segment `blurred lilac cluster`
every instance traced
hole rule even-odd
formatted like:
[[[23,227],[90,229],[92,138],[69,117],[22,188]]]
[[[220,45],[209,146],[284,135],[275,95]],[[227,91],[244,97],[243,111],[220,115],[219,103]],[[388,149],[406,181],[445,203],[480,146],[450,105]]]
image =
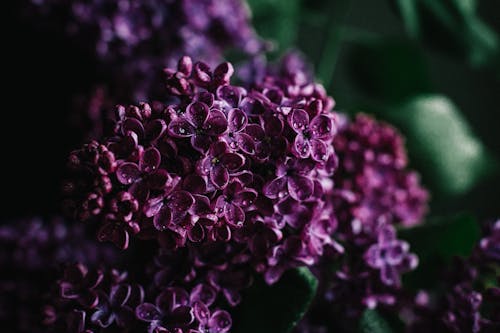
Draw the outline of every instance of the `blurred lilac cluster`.
[[[483,236],[475,246],[470,256],[466,258],[455,258],[450,268],[446,268],[443,274],[443,280],[441,288],[438,292],[422,290],[402,308],[402,316],[405,320],[408,328],[408,332],[444,332],[463,333],[467,332],[478,333],[491,333],[500,331],[500,290],[499,286],[500,280],[500,220],[484,224]]]
[[[31,0],[31,15],[39,15],[50,21],[44,24],[55,24],[82,48],[93,54],[101,61],[115,66],[129,60],[140,59],[144,62],[150,62],[151,57],[158,57],[157,66],[161,67],[175,64],[175,60],[183,55],[188,54],[212,64],[220,60],[222,52],[228,47],[237,47],[250,54],[255,54],[262,50],[262,44],[256,36],[249,22],[250,16],[249,11],[244,2],[237,0],[149,0],[144,1],[128,0],[102,0],[80,1],[58,0]]]
[[[48,288],[57,278],[59,266],[69,262],[80,261],[94,267],[119,262],[119,257],[115,248],[106,246],[89,239],[85,232],[83,225],[77,224],[70,225],[60,217],[47,221],[37,218],[31,219],[13,220],[0,226],[0,320],[6,332],[44,332],[41,322],[43,318],[41,310],[49,292]]]
[[[144,100],[163,99],[161,74],[161,68],[174,66],[182,55],[190,55],[213,66],[223,59],[224,52],[232,49],[251,57],[270,47],[257,36],[250,22],[250,13],[245,2],[238,0],[149,0],[145,1],[129,0],[102,0],[82,1],[60,0],[31,0],[27,15],[36,24],[53,33],[64,33],[71,42],[95,62],[95,80],[87,91],[78,91],[75,97],[74,106],[75,112],[69,117],[76,130],[81,131],[81,137],[99,137],[105,132],[112,115],[108,112],[116,103],[137,103]]]
[[[404,300],[401,287],[401,274],[415,269],[418,264],[418,257],[410,251],[410,246],[406,241],[398,240],[395,227],[414,225],[421,222],[427,210],[428,193],[419,183],[418,175],[407,168],[407,160],[402,137],[395,129],[368,116],[360,114],[351,120],[346,116],[339,116],[339,129],[333,143],[339,162],[333,178],[334,186],[330,199],[338,222],[335,237],[344,247],[345,251],[341,256],[325,256],[314,269],[320,281],[320,286],[316,300],[309,312],[297,329],[298,332],[320,332],[327,330],[327,326],[342,330],[352,330],[353,321],[346,321],[345,318],[359,319],[364,309],[373,309],[379,306],[395,309]]]

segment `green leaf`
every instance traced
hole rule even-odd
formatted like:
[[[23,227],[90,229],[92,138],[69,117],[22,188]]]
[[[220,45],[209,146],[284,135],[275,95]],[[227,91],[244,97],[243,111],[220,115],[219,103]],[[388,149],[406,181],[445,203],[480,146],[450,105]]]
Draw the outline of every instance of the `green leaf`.
[[[445,51],[454,53],[458,51],[466,57],[473,66],[480,66],[492,63],[498,63],[498,57],[500,50],[500,39],[496,32],[487,25],[477,12],[477,0],[397,0],[399,10],[407,31],[411,37],[418,37],[437,48]]]
[[[388,323],[376,310],[367,309],[364,312],[360,320],[358,332],[363,333],[391,333],[393,332]]]
[[[465,257],[470,255],[473,248],[477,243],[480,238],[480,228],[475,218],[468,215],[458,215],[453,217],[434,219],[424,224],[413,228],[400,230],[398,236],[410,243],[411,251],[415,253],[419,256],[419,267],[414,271],[404,276],[404,283],[405,287],[413,289],[425,288],[430,287],[435,285],[436,281],[440,279],[443,267],[449,264],[454,256],[460,256]]]
[[[295,42],[297,38],[297,30],[299,26],[298,22],[300,14],[300,0],[247,0],[252,13],[253,20],[253,24],[259,34],[266,39],[270,39],[276,43],[277,51],[282,52],[291,47]]]
[[[426,93],[431,91],[429,79],[422,52],[414,42],[392,39],[362,37],[359,31],[348,29],[345,38],[350,38],[352,43],[347,63],[350,76],[357,88],[372,98],[387,103],[401,102],[416,94]]]
[[[299,268],[285,273],[278,283],[269,287],[262,279],[257,280],[255,284],[244,295],[244,301],[236,310],[234,315],[232,332],[237,333],[283,333],[290,332],[307,310],[315,294],[317,287],[317,280],[307,268]]]
[[[407,145],[411,161],[417,165],[417,169],[422,172],[425,181],[431,185],[431,189],[447,195],[459,195],[465,193],[494,170],[496,162],[480,141],[472,132],[466,120],[456,106],[446,97],[439,95],[420,95],[410,100],[406,103],[382,115],[395,124],[407,138]]]
[[[407,33],[413,38],[418,37],[420,33],[419,20],[416,3],[414,1],[402,0],[397,0],[397,4],[404,22]]]

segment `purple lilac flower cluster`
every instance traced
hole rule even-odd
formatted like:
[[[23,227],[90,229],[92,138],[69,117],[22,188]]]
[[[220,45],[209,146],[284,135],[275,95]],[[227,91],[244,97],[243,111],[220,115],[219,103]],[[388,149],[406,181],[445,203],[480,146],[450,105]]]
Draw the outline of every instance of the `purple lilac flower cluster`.
[[[45,294],[48,290],[47,288],[57,276],[58,266],[66,262],[82,261],[92,266],[114,262],[118,263],[118,256],[114,248],[101,245],[86,238],[83,226],[79,224],[69,225],[61,218],[56,218],[49,221],[33,218],[34,219],[14,220],[0,227],[0,320],[5,331],[28,332],[42,332],[40,323],[42,318],[40,310],[45,301]]]
[[[44,322],[47,328],[55,332],[100,332],[104,329],[111,332],[124,332],[135,331],[192,333],[213,332],[225,333],[231,329],[232,319],[228,312],[220,308],[219,304],[237,305],[241,299],[239,292],[252,284],[250,266],[237,254],[239,249],[232,249],[228,243],[213,243],[195,247],[178,249],[174,251],[162,248],[152,262],[143,268],[149,277],[138,283],[132,283],[129,275],[116,269],[104,268],[91,269],[82,264],[69,265],[65,270],[49,303],[44,309]]]
[[[62,278],[58,280],[56,290],[43,310],[45,318],[43,322],[50,332],[99,332],[101,328],[118,328],[132,330],[139,324],[134,312],[136,307],[144,300],[144,291],[141,285],[128,283],[126,273],[113,269],[90,268],[83,264],[79,263],[66,266]]]
[[[112,241],[121,248],[127,248],[131,234],[146,238],[157,238],[165,246],[182,247],[189,243],[228,241],[247,244],[256,271],[264,273],[269,284],[275,282],[287,268],[313,264],[323,252],[323,246],[336,244],[331,237],[335,227],[332,205],[325,200],[333,185],[331,178],[337,162],[332,144],[336,129],[336,116],[331,111],[333,103],[320,85],[302,80],[302,76],[278,77],[268,76],[251,90],[228,84],[234,68],[228,63],[219,64],[213,71],[204,63],[193,63],[190,57],[182,57],[176,70],[166,69],[165,74],[168,94],[177,101],[169,104],[158,103],[118,108],[114,135],[101,143],[93,142],[71,154],[69,164],[74,176],[64,187],[69,197],[66,206],[81,219],[98,218],[100,225],[98,239]]]
[[[53,19],[65,33],[104,62],[116,64],[125,59],[157,56],[163,61],[168,61],[162,65],[172,65],[172,60],[186,54],[201,58],[208,62],[218,61],[225,46],[239,47],[246,52],[253,54],[259,52],[263,46],[256,36],[249,22],[250,12],[243,2],[236,0],[151,0],[144,1],[124,0],[113,1],[109,0],[76,1],[60,0],[31,0],[31,8],[39,15]],[[162,50],[157,50],[160,44]]]
[[[491,333],[500,331],[500,258],[499,254],[500,220],[492,223],[485,224],[485,230],[482,238],[473,250],[471,255],[466,258],[454,258],[451,266],[444,270],[442,287],[438,290],[422,290],[418,292],[416,297],[410,297],[399,313],[404,319],[408,332],[439,332],[462,333],[468,332],[477,333]]]
[[[416,269],[418,258],[409,251],[409,243],[397,239],[395,225],[413,225],[421,221],[427,209],[428,193],[420,184],[416,173],[407,170],[407,160],[402,137],[395,129],[366,115],[359,115],[352,121],[345,117],[339,116],[339,130],[334,140],[334,146],[338,157],[339,163],[333,179],[335,185],[330,197],[338,223],[336,238],[344,247],[344,253],[338,258],[324,257],[321,263],[314,268],[320,280],[320,288],[316,302],[298,330],[305,332],[324,329],[327,323],[331,329],[349,329],[338,325],[346,325],[345,321],[336,321],[335,318],[358,318],[366,308],[372,309],[380,305],[388,308],[396,306],[400,300],[401,290],[400,274]],[[333,318],[332,322],[326,323],[324,318]]]
[[[412,226],[419,223],[427,210],[428,192],[421,186],[417,172],[407,170],[408,161],[404,147],[403,137],[392,127],[386,124],[377,122],[371,117],[360,114],[352,121],[345,120],[335,140],[334,145],[340,161],[339,166],[334,178],[336,187],[334,202],[340,224],[354,232],[360,229],[373,230],[383,224],[393,224],[407,226]]]
[[[470,332],[477,333],[491,333],[500,331],[500,220],[487,225],[485,234],[468,260],[464,260],[454,265],[452,284],[446,297],[446,304],[442,315],[442,319],[449,330],[454,333]]]

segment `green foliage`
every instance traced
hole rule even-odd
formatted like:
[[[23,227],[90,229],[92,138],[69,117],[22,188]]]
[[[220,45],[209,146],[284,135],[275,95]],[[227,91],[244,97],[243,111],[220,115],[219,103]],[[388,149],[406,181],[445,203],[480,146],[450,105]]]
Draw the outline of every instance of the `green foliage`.
[[[316,292],[317,286],[317,280],[307,268],[300,268],[286,272],[277,284],[270,286],[266,285],[265,282],[260,279],[245,293],[244,298],[245,300],[237,309],[234,319],[232,332],[239,333],[285,333],[290,331],[302,317],[308,308]]]
[[[466,192],[492,171],[495,164],[492,158],[482,143],[472,132],[466,120],[452,101],[442,95],[421,95],[413,98],[399,107],[392,108],[389,112],[382,114],[399,127],[406,137],[411,159],[418,166],[426,181],[430,184],[431,188],[447,195],[458,195]]]
[[[416,94],[431,92],[430,84],[425,62],[422,55],[422,51],[416,44],[409,41],[388,38],[380,40],[367,40],[360,38],[352,43],[348,64],[349,74],[358,89],[359,89],[371,98],[378,100],[384,103],[391,103],[400,102]]]
[[[376,310],[366,309],[361,318],[359,325],[359,330],[358,328],[359,333],[391,333],[393,332],[388,323]]]
[[[498,60],[500,41],[497,33],[489,27],[477,13],[477,0],[472,0],[397,0],[399,10],[407,31],[410,36],[424,39],[438,48],[465,55],[471,64],[475,66],[481,66]]]
[[[280,53],[293,46],[297,39],[297,31],[299,27],[300,4],[300,0],[248,0],[252,13],[254,26],[256,27],[258,33],[263,37],[271,40],[276,43],[275,48]]]

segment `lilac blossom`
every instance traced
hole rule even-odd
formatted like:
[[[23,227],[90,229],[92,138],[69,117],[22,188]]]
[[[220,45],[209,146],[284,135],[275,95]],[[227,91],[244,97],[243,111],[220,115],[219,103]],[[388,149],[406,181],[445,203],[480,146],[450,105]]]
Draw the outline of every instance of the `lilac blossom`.
[[[334,195],[334,202],[341,227],[355,230],[359,224],[361,228],[370,229],[376,229],[378,225],[387,223],[411,226],[419,223],[427,210],[428,192],[420,185],[418,175],[414,172],[406,169],[408,163],[401,135],[393,128],[388,125],[378,122],[366,115],[359,115],[353,120],[344,119],[334,142],[335,151],[338,155],[339,165],[334,177],[336,188]]]
[[[64,331],[73,332],[96,332],[105,329],[123,330],[138,327],[139,323],[134,314],[135,308],[144,301],[144,291],[142,286],[135,284],[129,284],[126,272],[122,272],[115,269],[91,269],[80,263],[72,265],[67,265],[61,279],[56,282],[59,287],[59,294],[53,295],[44,308],[45,317],[43,322],[46,326],[47,331],[52,332]]]
[[[56,31],[60,31],[78,47],[97,60],[106,74],[112,77],[116,83],[120,85],[120,79],[128,78],[134,80],[134,87],[128,87],[128,93],[121,92],[122,96],[132,93],[134,100],[146,98],[154,86],[155,75],[150,75],[165,66],[172,66],[177,58],[185,54],[199,58],[211,64],[221,60],[224,49],[237,48],[248,54],[253,55],[268,47],[257,37],[250,24],[250,14],[247,7],[238,0],[226,0],[220,1],[208,0],[177,0],[171,1],[151,0],[140,2],[127,0],[113,1],[109,0],[89,1],[43,0],[31,2],[26,8],[30,18],[39,26],[52,28]]]
[[[290,70],[284,75],[270,72],[250,87],[234,86],[229,82],[234,71],[230,63],[222,63],[213,69],[186,56],[179,60],[177,69],[165,69],[167,103],[157,103],[118,108],[114,134],[98,143],[94,142],[71,154],[70,165],[74,178],[70,178],[65,187],[68,197],[67,209],[82,219],[94,220],[100,227],[99,240],[111,240],[124,249],[133,238],[156,238],[163,247],[174,249],[205,243],[227,242],[236,247],[243,246],[242,254],[254,269],[265,276],[268,283],[275,283],[287,269],[315,264],[327,248],[342,252],[342,247],[333,238],[337,225],[333,205],[328,201],[334,190],[331,178],[335,169],[337,159],[333,145],[337,124],[337,115],[331,111],[334,103],[321,86],[311,81],[306,74],[294,75]],[[297,142],[304,142],[309,150],[306,154],[298,153]]]
[[[364,257],[367,264],[372,268],[380,270],[380,276],[383,283],[387,285],[400,285],[400,280],[399,276],[400,272],[409,271],[415,269],[418,264],[418,258],[413,254],[408,253],[409,247],[409,243],[397,239],[394,227],[389,225],[381,227],[378,231],[377,243],[370,246],[366,252]]]
[[[93,267],[106,264],[121,262],[115,249],[88,239],[83,225],[67,222],[60,218],[45,220],[38,218],[28,218],[4,222],[0,227],[0,292],[2,296],[0,300],[0,320],[3,325],[3,329],[10,332],[46,332],[41,323],[43,318],[41,311],[51,285],[57,277],[59,266],[69,261],[82,261]],[[94,294],[65,289],[65,295],[74,297],[84,303],[94,303]]]

